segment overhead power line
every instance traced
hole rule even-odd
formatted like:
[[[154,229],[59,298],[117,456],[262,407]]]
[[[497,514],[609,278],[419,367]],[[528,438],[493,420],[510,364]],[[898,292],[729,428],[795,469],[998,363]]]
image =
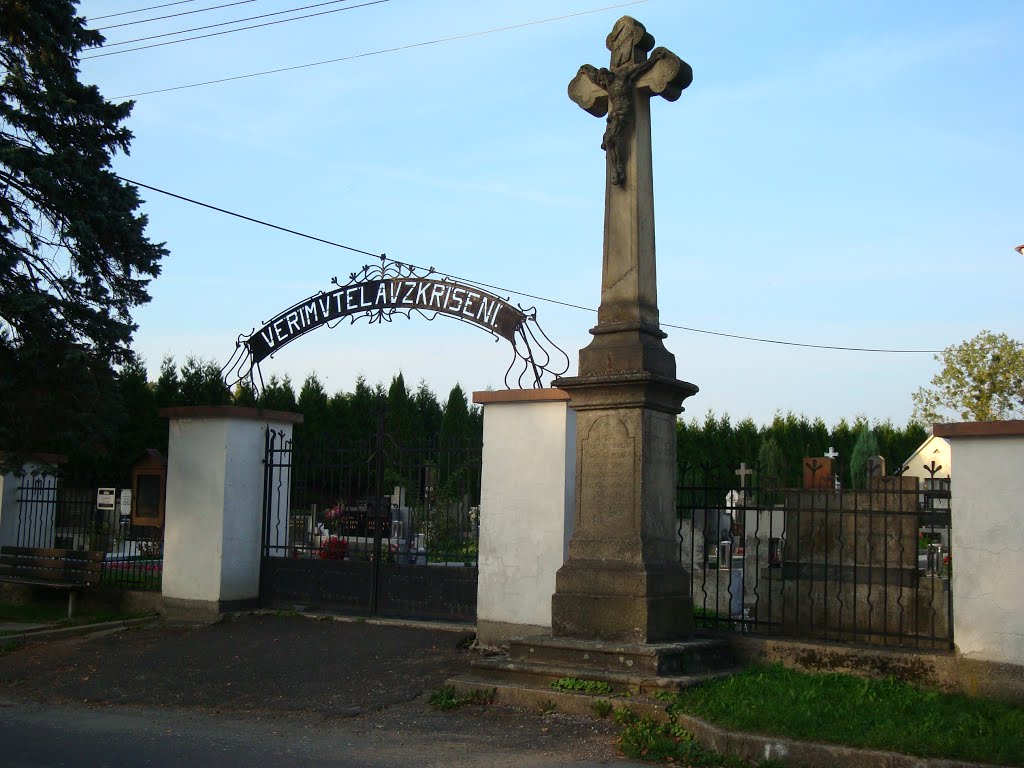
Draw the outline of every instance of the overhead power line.
[[[378,258],[383,254],[378,254],[341,244],[278,225],[242,214],[191,198],[129,179],[118,175],[117,178],[127,183],[157,192],[161,194],[244,220],[328,245],[369,256]]]
[[[565,15],[542,19],[480,31],[451,36],[374,51],[354,54],[337,58],[246,74],[140,92],[112,97],[116,100],[176,91],[275,74],[402,51],[422,47],[456,41],[578,17],[647,2],[647,0],[629,0],[631,1]]]
[[[185,196],[123,177],[117,176],[121,181],[246,221],[330,246],[375,258],[386,257],[383,253],[376,253],[343,244],[242,214]],[[939,354],[944,350],[924,349],[903,349],[860,347],[805,343],[728,333],[667,323],[660,323],[665,327],[696,333],[756,342],[804,348],[841,351],[900,354]],[[595,308],[563,301],[510,288],[487,283],[474,279],[445,272],[449,277],[504,293],[512,294],[565,307],[596,313]],[[418,265],[402,262],[414,267]]]
[[[249,4],[257,0],[235,0],[235,2],[228,3],[215,6],[187,11],[144,19],[94,28],[99,31],[159,21],[177,17],[211,11],[243,4]],[[96,19],[90,19],[91,22]],[[96,17],[99,18],[107,18],[105,17]]]
[[[91,59],[116,55],[175,44],[248,30],[281,24],[304,19],[341,12],[388,2],[390,0],[371,0],[360,4],[296,17],[258,24],[185,38],[116,51],[101,53],[80,57],[82,59]],[[334,0],[334,2],[343,2],[346,0]]]
[[[159,5],[146,7],[137,9],[88,18],[89,22],[107,18],[117,17],[173,6],[194,2],[197,0],[178,0],[175,2],[166,3]]]
[[[106,43],[100,47],[104,49],[113,46],[117,46],[178,35],[241,23],[315,8],[347,2],[349,0],[328,0],[328,1],[281,11],[206,25],[192,28],[111,43]],[[144,46],[134,50],[143,50]],[[245,0],[250,3],[255,0]],[[231,31],[241,31],[245,28]]]

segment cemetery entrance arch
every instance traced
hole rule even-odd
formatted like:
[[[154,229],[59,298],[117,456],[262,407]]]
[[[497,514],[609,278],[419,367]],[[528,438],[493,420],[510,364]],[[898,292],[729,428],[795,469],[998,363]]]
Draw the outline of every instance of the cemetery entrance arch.
[[[349,275],[349,283],[342,284],[336,276],[331,282],[334,287],[301,300],[237,339],[235,352],[221,371],[229,387],[240,381],[248,381],[257,392],[263,387],[259,364],[307,333],[323,326],[334,328],[345,320],[352,324],[364,319],[368,324],[391,322],[398,318],[453,319],[480,328],[496,340],[503,339],[510,343],[512,356],[504,377],[506,387],[542,387],[542,376],[560,376],[568,370],[570,360],[539,328],[535,309],[516,305],[481,286],[438,273],[432,268],[426,269],[388,259],[382,254],[379,265],[369,265]]]
[[[264,605],[287,607],[299,606],[365,614],[472,621],[476,612],[478,511],[482,444],[446,444],[426,439],[415,444],[398,444],[385,433],[382,406],[376,436],[368,441],[335,434],[318,446],[303,441],[301,431],[293,441],[268,429],[264,461],[263,530],[260,597]],[[350,274],[347,284],[333,278],[332,287],[299,301],[237,339],[235,353],[221,372],[229,386],[246,380],[257,394],[262,389],[261,362],[312,330],[365,320],[368,324],[392,322],[397,318],[451,319],[470,324],[511,345],[512,357],[503,377],[507,387],[542,387],[541,376],[558,376],[568,371],[569,359],[538,327],[535,309],[514,305],[490,289],[436,272],[382,257],[379,263]]]

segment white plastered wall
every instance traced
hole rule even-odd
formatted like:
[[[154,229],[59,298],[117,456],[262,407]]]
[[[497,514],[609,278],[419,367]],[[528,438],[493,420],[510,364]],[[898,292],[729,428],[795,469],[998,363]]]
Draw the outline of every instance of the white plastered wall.
[[[286,440],[291,438],[292,424],[243,418],[178,417],[171,420],[169,446],[162,591],[165,598],[193,603],[208,603],[213,611],[226,602],[254,601],[258,599],[259,587],[265,437],[267,428],[283,432]]]
[[[28,462],[22,468],[21,473],[11,473],[0,475],[0,546],[16,546],[53,547],[55,543],[55,500],[56,476],[35,462]],[[27,528],[19,542],[19,529],[22,525]]]
[[[963,657],[975,660],[1024,665],[1024,436],[951,437],[953,458],[958,467],[951,486],[953,525],[952,543],[954,620],[954,640]]]
[[[477,625],[479,642],[485,645],[504,645],[510,637],[550,631],[551,622],[551,597],[555,590],[555,574],[564,562],[572,531],[575,460],[575,415],[562,392],[550,390],[551,399],[511,400],[504,402],[484,401],[483,464],[482,468]],[[505,393],[476,393],[482,395],[515,397],[515,392]]]

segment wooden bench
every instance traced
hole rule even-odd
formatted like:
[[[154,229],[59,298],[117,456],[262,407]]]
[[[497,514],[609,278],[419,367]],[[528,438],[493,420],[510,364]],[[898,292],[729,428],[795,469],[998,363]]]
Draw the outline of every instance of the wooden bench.
[[[3,546],[0,550],[0,581],[69,590],[68,618],[74,618],[77,591],[82,589],[97,586],[101,580],[104,555],[103,551]]]

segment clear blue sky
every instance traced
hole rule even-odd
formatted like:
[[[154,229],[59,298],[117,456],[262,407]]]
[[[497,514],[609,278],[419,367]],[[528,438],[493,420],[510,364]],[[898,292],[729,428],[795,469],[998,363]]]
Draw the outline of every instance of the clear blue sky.
[[[83,78],[96,83],[108,98],[389,49],[401,50],[277,74],[136,97],[132,154],[116,160],[116,170],[129,178],[361,249],[516,290],[595,307],[599,299],[603,202],[602,121],[583,112],[566,97],[566,86],[581,64],[608,65],[604,38],[619,15],[629,13],[694,69],[694,83],[675,104],[659,100],[653,108],[659,295],[662,323],[812,344],[938,350],[990,328],[1024,340],[1024,258],[1012,250],[1024,238],[1024,5],[1018,2],[694,2],[655,0],[594,12],[601,0],[523,0],[500,3],[393,0],[310,19],[81,62]],[[237,335],[364,265],[366,258],[249,224],[144,190],[150,235],[170,248],[149,304],[137,312],[136,345],[154,378],[164,354],[228,360]],[[835,420],[861,415],[904,423],[912,411],[911,393],[939,371],[931,354],[885,354],[793,348],[666,328],[681,377],[700,386],[685,415],[701,416],[708,410],[766,421],[779,409]],[[352,389],[357,374],[386,383],[401,369],[410,385],[424,379],[442,398],[456,381],[469,391],[501,387],[509,350],[475,328],[449,321],[399,320],[389,326],[357,325],[318,330],[282,350],[263,373],[289,373],[297,386],[314,369],[331,392]],[[313,4],[260,0],[206,13],[104,30],[110,43]],[[575,359],[596,316],[511,295],[538,308],[541,325]],[[84,0],[79,12],[90,19],[168,0]],[[93,21],[95,27],[218,5],[226,0],[196,0],[156,11]],[[573,14],[582,15],[435,44],[422,43]]]

